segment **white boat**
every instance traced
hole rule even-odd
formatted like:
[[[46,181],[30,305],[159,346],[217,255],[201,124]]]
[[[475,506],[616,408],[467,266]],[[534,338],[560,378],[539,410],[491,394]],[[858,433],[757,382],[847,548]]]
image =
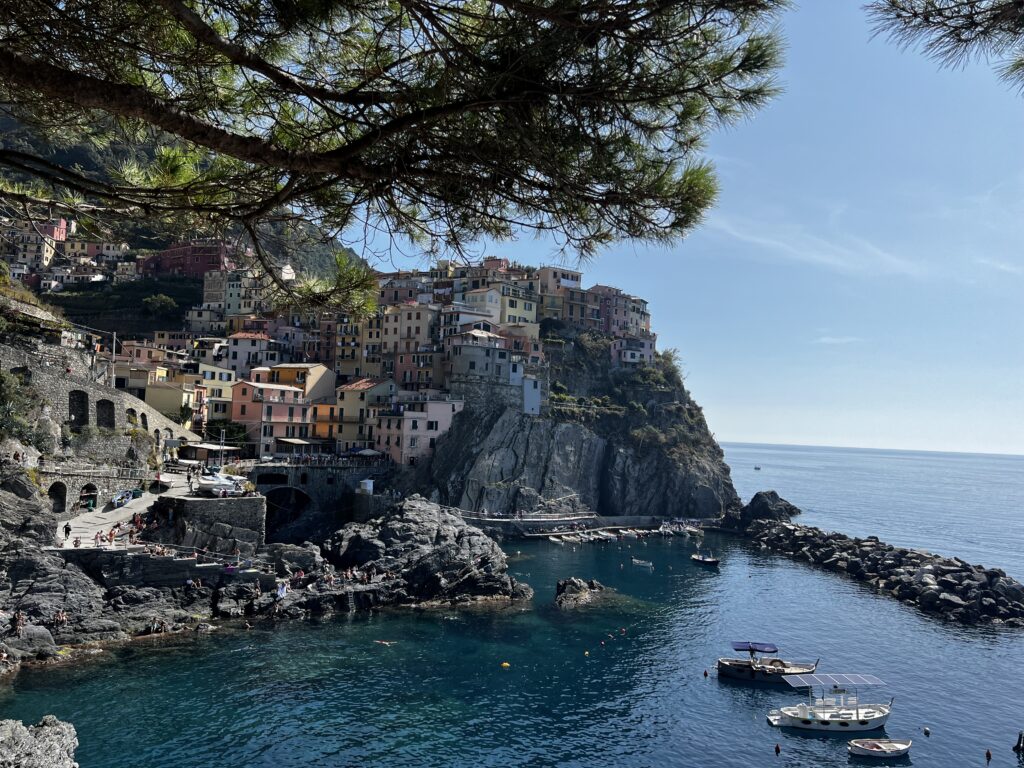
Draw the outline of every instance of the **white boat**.
[[[703,536],[703,531],[699,528],[692,525],[686,525],[683,530],[688,534],[692,536]]]
[[[241,485],[240,481],[219,473],[202,474],[196,482],[198,491],[212,495],[219,496],[222,492],[233,493],[238,493],[241,489]]]
[[[733,641],[730,646],[736,651],[746,651],[749,655],[745,658],[718,658],[716,666],[719,677],[745,681],[773,684],[785,684],[783,676],[797,674],[813,674],[816,670],[817,663],[788,661],[777,657],[778,647],[771,643],[740,641]]]
[[[810,702],[771,710],[766,717],[772,726],[818,731],[868,731],[883,728],[891,712],[893,699],[886,703],[862,703],[857,693],[857,689],[885,685],[879,678],[870,675],[848,674],[804,674],[800,675],[784,675],[783,680],[793,688],[810,689]]]
[[[638,538],[638,534],[636,531],[629,529],[624,529],[622,532],[622,536],[635,539]]]
[[[653,568],[653,563],[650,561],[639,559],[634,557],[630,559],[632,560],[632,564],[637,566],[644,567]]]
[[[559,545],[563,545],[564,541],[558,536],[553,535],[548,537],[548,540]]]
[[[562,539],[564,542],[571,543],[581,543],[581,540],[579,536],[571,534],[563,535]]]
[[[848,751],[850,755],[864,757],[883,758],[881,759],[901,757],[909,753],[912,743],[910,739],[899,740],[877,739],[856,739],[848,741]]]

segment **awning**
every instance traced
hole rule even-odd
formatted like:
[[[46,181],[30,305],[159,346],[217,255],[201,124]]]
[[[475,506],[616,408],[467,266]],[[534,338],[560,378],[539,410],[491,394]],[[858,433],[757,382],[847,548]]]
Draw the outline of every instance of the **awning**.
[[[190,444],[185,447],[208,450],[209,451],[237,451],[241,449],[238,447],[224,445],[223,447],[218,444],[208,443],[203,442],[201,443]]]
[[[312,445],[309,441],[301,439],[295,438],[285,438],[279,437],[275,439],[279,442],[292,445]]]
[[[749,651],[773,654],[778,652],[779,649],[774,644],[758,642],[735,641],[731,643],[733,650],[740,651]]]
[[[886,685],[883,681],[872,675],[848,674],[806,674],[802,675],[784,675],[783,680],[794,688],[820,687],[831,688],[869,686],[879,686]]]
[[[362,456],[370,457],[371,456],[378,456],[382,454],[375,450],[366,448],[357,452],[357,455]]]

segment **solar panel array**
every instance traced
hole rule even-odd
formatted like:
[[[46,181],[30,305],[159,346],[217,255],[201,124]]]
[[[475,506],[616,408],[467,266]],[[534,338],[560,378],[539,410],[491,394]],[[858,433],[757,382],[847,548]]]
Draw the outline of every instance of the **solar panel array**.
[[[802,674],[800,675],[786,675],[782,677],[790,686],[798,688],[811,687],[837,688],[867,686],[877,686],[886,685],[883,681],[872,675],[848,674]]]
[[[735,651],[754,651],[764,653],[778,653],[778,648],[774,644],[754,642],[735,641],[730,644]]]

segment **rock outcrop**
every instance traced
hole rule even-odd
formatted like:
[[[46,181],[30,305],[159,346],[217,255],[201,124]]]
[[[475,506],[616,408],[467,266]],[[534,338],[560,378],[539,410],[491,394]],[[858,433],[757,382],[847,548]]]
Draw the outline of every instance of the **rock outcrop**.
[[[789,522],[793,516],[801,514],[801,510],[797,507],[779,496],[776,491],[758,491],[748,504],[739,509],[728,510],[719,524],[723,528],[739,531],[745,531],[753,522],[762,520],[782,522]]]
[[[556,588],[555,605],[562,610],[570,610],[591,604],[605,591],[605,587],[594,579],[588,581],[575,577],[557,581]]]
[[[78,764],[74,759],[74,754],[78,744],[78,738],[74,727],[70,724],[59,720],[51,715],[47,715],[36,725],[27,727],[17,720],[0,720],[0,768],[78,768]]]
[[[459,414],[450,433],[439,442],[430,469],[430,482],[441,502],[459,508],[505,515],[523,512],[554,511],[543,500],[571,497],[601,515],[634,515],[700,518],[716,517],[739,504],[720,449],[711,441],[692,451],[667,451],[662,444],[633,436],[617,417],[598,418],[589,422],[531,417],[510,408]]]
[[[763,547],[789,555],[869,584],[881,592],[943,618],[967,624],[985,623],[1024,628],[1024,585],[1007,576],[1004,571],[971,564],[958,558],[947,558],[929,552],[891,546],[875,537],[854,538],[812,527],[759,519],[750,524],[746,534]]]

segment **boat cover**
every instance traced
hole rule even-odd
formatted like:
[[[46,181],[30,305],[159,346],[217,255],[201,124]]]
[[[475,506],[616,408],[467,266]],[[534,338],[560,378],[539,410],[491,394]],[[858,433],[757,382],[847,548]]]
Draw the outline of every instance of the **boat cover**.
[[[753,651],[763,653],[777,653],[779,649],[775,645],[770,643],[748,642],[735,641],[731,643],[732,649],[736,651]]]
[[[820,687],[839,687],[877,686],[886,685],[883,681],[873,675],[847,674],[803,674],[799,675],[784,675],[782,679],[794,688]]]

